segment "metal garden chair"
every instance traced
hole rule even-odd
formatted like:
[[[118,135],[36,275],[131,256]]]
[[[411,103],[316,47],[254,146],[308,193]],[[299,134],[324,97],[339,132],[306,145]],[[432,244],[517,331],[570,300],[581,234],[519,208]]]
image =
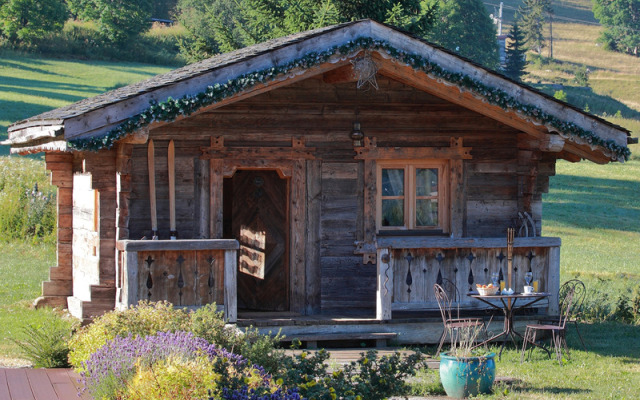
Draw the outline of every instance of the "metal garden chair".
[[[553,345],[558,362],[562,365],[562,348],[564,347],[568,359],[570,356],[566,340],[566,323],[570,320],[571,316],[572,308],[575,304],[575,286],[568,286],[565,295],[561,300],[560,315],[558,320],[553,324],[537,324],[527,325],[524,337],[521,355],[521,363],[524,362],[524,357],[528,344],[541,348],[547,352],[550,357],[551,355],[550,350],[536,343],[536,337],[539,331],[549,332],[551,335],[551,345]],[[532,348],[530,348],[529,354],[531,354]]]
[[[453,331],[459,329],[476,327],[483,330],[486,338],[486,326],[483,319],[475,317],[460,318],[459,311],[457,304],[460,298],[460,295],[457,288],[453,282],[447,280],[443,280],[442,286],[438,284],[434,284],[434,289],[435,295],[443,321],[444,329],[441,335],[438,348],[435,355],[438,356],[448,334]]]
[[[573,323],[583,348],[586,352],[586,346],[578,326],[579,319],[576,317],[581,310],[586,297],[586,288],[583,282],[577,279],[573,279],[564,283],[560,288],[558,297],[560,302],[565,297],[567,292],[571,289],[573,289],[574,295],[574,303],[571,315],[567,323]],[[549,320],[543,320],[544,324]]]

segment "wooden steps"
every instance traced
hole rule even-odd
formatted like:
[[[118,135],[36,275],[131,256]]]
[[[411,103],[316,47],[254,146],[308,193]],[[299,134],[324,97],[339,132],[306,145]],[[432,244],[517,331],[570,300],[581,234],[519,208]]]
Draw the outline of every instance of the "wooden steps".
[[[287,338],[284,341],[288,342],[297,340],[305,344],[307,349],[318,349],[318,342],[343,342],[366,341],[375,341],[375,347],[380,348],[386,347],[389,340],[397,339],[398,333],[378,332],[360,332],[358,333],[315,333],[299,335],[295,335]]]

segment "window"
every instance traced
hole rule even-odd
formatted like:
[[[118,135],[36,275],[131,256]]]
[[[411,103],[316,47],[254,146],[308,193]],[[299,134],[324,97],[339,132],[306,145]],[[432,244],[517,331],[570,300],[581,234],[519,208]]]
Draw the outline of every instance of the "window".
[[[423,161],[418,161],[379,162],[377,169],[377,227],[379,231],[399,231],[403,230],[430,231],[448,231],[448,201],[447,190],[448,184],[447,161],[443,160]]]

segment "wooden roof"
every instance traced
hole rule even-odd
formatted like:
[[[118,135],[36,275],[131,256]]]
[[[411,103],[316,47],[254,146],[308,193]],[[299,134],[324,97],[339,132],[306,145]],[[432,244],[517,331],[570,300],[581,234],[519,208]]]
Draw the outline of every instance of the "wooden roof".
[[[304,32],[276,39],[211,58],[182,68],[14,123],[8,128],[9,140],[2,143],[12,145],[11,152],[23,154],[44,151],[69,151],[83,143],[92,143],[92,149],[110,147],[114,142],[138,131],[230,103],[319,74],[331,75],[348,68],[351,60],[367,50],[377,63],[379,73],[480,113],[543,140],[544,150],[558,152],[560,157],[575,161],[584,158],[600,163],[616,160],[623,161],[628,154],[629,131],[553,98],[523,84],[516,82],[435,45],[394,28],[369,20],[362,20]],[[179,115],[165,115],[157,105],[167,104],[181,109]],[[216,84],[222,85],[225,90],[218,90]],[[183,99],[182,104],[171,99]]]

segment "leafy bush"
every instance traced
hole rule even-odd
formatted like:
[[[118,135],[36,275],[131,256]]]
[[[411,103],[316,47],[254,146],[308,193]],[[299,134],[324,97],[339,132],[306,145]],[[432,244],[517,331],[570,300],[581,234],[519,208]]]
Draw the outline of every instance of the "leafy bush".
[[[562,101],[567,102],[567,96],[566,92],[563,91],[565,90],[559,90],[555,92],[553,97],[558,100]]]
[[[84,385],[94,398],[109,399],[163,400],[168,398],[175,399],[201,399],[213,393],[218,399],[223,389],[238,390],[246,386],[256,393],[264,394],[275,390],[268,375],[259,367],[251,365],[242,357],[231,353],[187,332],[165,333],[161,332],[156,335],[134,338],[115,337],[90,356],[81,375]]]
[[[160,332],[188,331],[216,345],[241,355],[252,363],[264,366],[268,372],[276,372],[285,353],[276,347],[281,337],[260,334],[256,329],[248,328],[243,332],[238,330],[234,325],[226,325],[223,318],[223,313],[217,311],[215,304],[204,306],[193,312],[175,308],[169,302],[155,302],[142,301],[137,305],[122,311],[116,310],[105,314],[77,332],[70,344],[72,350],[69,357],[70,363],[79,371],[83,370],[82,362],[88,360],[89,356],[110,340],[118,337],[142,337]]]
[[[53,57],[63,57],[98,60],[107,60],[130,61],[163,65],[184,65],[185,61],[179,56],[179,43],[184,35],[184,28],[179,27],[161,28],[154,28],[133,40],[117,45],[105,39],[95,22],[87,22],[68,20],[62,31],[44,36],[28,46],[22,45],[16,45],[19,50],[30,51]]]
[[[5,239],[18,239],[23,240],[27,239],[33,242],[55,243],[56,211],[56,193],[55,188],[49,184],[49,179],[42,162],[26,158],[1,157],[0,162],[0,209],[0,232]]]
[[[48,318],[40,324],[29,324],[22,328],[23,339],[19,340],[14,340],[24,357],[30,361],[37,368],[64,368],[69,367],[68,356],[69,351],[68,342],[74,329],[78,326],[78,321],[66,315],[53,314],[53,317]]]
[[[326,362],[330,354],[322,350],[310,356],[304,352],[297,356],[288,358],[283,365],[283,371],[280,377],[287,387],[298,387],[301,395],[307,398],[321,400],[332,400],[338,398],[348,400],[379,400],[403,393],[408,389],[405,380],[408,376],[413,376],[421,365],[422,355],[418,352],[404,359],[397,351],[394,355],[379,357],[374,349],[362,354],[358,360],[345,366],[340,370],[329,372]]]
[[[189,323],[189,314],[183,310],[177,310],[169,302],[158,302],[154,303],[142,301],[136,306],[123,311],[112,311],[98,318],[91,324],[79,330],[70,342],[71,351],[69,357],[70,363],[79,371],[84,371],[83,362],[88,360],[92,353],[94,353],[109,341],[119,336],[136,338],[163,332],[188,331]]]
[[[587,87],[589,86],[589,72],[590,72],[587,68],[583,66],[576,71],[574,75],[574,82],[580,86]]]
[[[223,318],[223,312],[216,310],[215,303],[200,308],[191,315],[191,325],[189,330],[199,337],[235,353],[243,356],[255,364],[261,365],[268,373],[275,373],[281,366],[282,360],[285,356],[284,351],[277,347],[282,338],[279,334],[275,336],[260,334],[257,329],[250,327],[241,332],[233,325],[226,325]]]

